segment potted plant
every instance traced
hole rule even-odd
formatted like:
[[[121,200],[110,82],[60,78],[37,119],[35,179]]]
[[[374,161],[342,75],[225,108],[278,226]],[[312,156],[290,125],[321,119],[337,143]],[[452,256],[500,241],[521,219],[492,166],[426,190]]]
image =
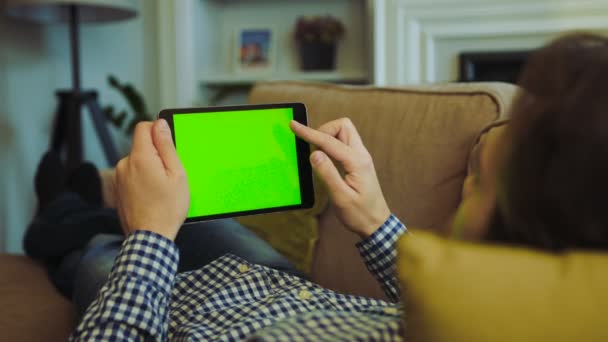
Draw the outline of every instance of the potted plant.
[[[154,116],[149,114],[145,103],[142,94],[130,84],[119,81],[117,77],[111,75],[107,77],[110,87],[118,91],[125,99],[128,104],[131,108],[132,114],[130,119],[127,110],[116,111],[113,105],[104,106],[104,111],[107,119],[116,127],[119,129],[123,129],[128,136],[132,134],[137,123],[141,121],[147,121]]]
[[[149,121],[154,117],[148,111],[143,96],[134,86],[129,83],[122,83],[117,77],[110,75],[108,79],[109,86],[120,94],[124,99],[130,110],[124,109],[118,110],[112,105],[106,105],[103,109],[107,120],[119,130],[125,133],[114,136],[120,149],[123,154],[129,149],[130,141],[129,137],[133,134],[136,124],[141,121]]]
[[[344,36],[345,32],[344,26],[340,20],[328,15],[326,16],[300,17],[297,21],[294,36],[299,48],[301,69],[306,71],[315,70],[335,70],[336,50],[337,42]]]

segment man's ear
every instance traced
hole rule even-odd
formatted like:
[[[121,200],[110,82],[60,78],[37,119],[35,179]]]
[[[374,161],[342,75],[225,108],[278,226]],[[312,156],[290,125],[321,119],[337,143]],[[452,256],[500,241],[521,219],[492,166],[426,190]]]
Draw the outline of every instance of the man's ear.
[[[485,237],[495,206],[493,201],[488,201],[480,187],[474,186],[471,192],[460,204],[453,218],[448,235],[451,238],[469,241],[480,241]]]
[[[501,159],[501,155],[503,152],[502,146],[506,129],[505,125],[492,128],[487,134],[480,152],[480,170],[479,168],[480,185],[481,189],[486,192],[489,197],[495,198],[496,196],[498,165]]]

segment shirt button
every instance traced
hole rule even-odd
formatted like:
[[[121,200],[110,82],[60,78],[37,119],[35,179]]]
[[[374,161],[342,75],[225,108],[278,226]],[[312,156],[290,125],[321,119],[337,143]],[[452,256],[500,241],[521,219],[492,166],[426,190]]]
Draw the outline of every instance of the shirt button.
[[[249,267],[245,264],[240,264],[238,267],[240,273],[245,273],[249,271]]]
[[[390,307],[386,307],[384,308],[383,309],[384,313],[392,315],[394,315],[398,313],[398,310],[396,308]]]
[[[305,290],[301,290],[298,295],[298,298],[302,300],[306,300],[310,299],[312,295],[309,291]]]

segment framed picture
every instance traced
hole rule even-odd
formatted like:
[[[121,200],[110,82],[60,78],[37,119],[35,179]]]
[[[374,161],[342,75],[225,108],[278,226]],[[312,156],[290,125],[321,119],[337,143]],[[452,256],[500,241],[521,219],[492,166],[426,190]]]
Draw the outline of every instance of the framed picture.
[[[276,62],[275,58],[276,32],[270,27],[247,27],[238,29],[236,33],[235,64],[236,71],[243,72],[268,72],[272,70]]]

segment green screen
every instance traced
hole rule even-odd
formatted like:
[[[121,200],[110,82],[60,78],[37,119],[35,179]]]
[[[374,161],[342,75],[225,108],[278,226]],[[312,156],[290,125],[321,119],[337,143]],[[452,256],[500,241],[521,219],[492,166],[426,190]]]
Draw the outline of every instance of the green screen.
[[[188,218],[301,204],[295,135],[290,131],[289,124],[293,117],[293,110],[289,108],[268,109],[179,114],[173,115],[175,140],[177,152],[186,170],[191,194],[191,200]]]

